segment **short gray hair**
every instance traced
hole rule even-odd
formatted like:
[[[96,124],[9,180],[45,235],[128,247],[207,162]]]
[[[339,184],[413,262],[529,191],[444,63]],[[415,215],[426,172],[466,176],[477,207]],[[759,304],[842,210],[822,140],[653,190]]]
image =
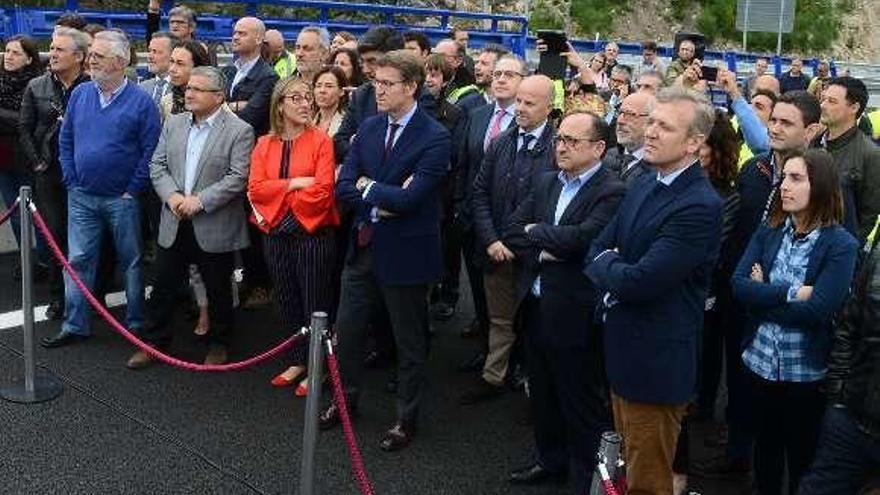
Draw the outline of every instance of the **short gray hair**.
[[[657,103],[665,103],[686,102],[692,104],[694,108],[694,118],[689,126],[688,133],[691,136],[700,134],[704,136],[708,137],[714,124],[715,118],[715,110],[708,98],[702,93],[689,89],[677,86],[662,89],[656,97]]]
[[[519,64],[520,68],[520,74],[524,77],[528,75],[528,68],[525,60],[517,55],[513,53],[508,53],[498,58],[495,65],[503,60],[510,60],[514,61]]]
[[[199,66],[192,69],[190,76],[199,76],[204,77],[210,80],[213,87],[211,89],[217,90],[222,93],[225,93],[226,81],[226,77],[220,69],[212,66]]]
[[[322,27],[314,26],[308,26],[303,28],[300,32],[300,34],[305,33],[312,33],[317,35],[319,39],[321,45],[325,50],[329,50],[331,44],[331,40],[330,35],[327,29]]]
[[[74,49],[78,52],[87,55],[91,42],[91,38],[85,33],[79,30],[68,27],[58,26],[54,28],[53,36],[66,37],[72,40],[74,44]]]
[[[130,43],[127,36],[120,31],[109,30],[99,32],[95,36],[95,40],[102,40],[108,42],[111,48],[113,55],[123,60],[126,66],[129,65],[131,58],[131,52]]]
[[[194,10],[184,5],[180,5],[173,8],[169,11],[168,17],[177,16],[185,18],[190,26],[196,26],[196,14]]]

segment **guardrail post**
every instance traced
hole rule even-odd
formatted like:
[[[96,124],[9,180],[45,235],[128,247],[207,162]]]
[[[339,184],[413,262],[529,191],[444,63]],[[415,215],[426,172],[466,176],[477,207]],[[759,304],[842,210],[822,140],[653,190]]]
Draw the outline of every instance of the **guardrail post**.
[[[315,491],[314,483],[315,477],[315,454],[318,431],[318,416],[320,411],[323,371],[323,340],[326,335],[329,323],[329,318],[326,312],[314,312],[311,317],[309,340],[308,379],[308,391],[304,419],[303,443],[299,495],[314,495]]]
[[[56,398],[62,392],[62,384],[58,379],[47,373],[36,374],[34,326],[33,289],[33,234],[32,221],[29,208],[31,193],[30,187],[25,186],[20,188],[20,252],[22,277],[21,284],[22,292],[23,340],[24,382],[15,382],[0,389],[0,397],[12,402],[23,403],[34,403],[47,401]]]

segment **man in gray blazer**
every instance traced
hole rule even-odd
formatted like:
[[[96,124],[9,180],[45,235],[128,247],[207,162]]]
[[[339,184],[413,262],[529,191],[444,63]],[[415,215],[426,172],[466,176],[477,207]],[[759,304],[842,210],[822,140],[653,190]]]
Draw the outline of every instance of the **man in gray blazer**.
[[[212,67],[197,67],[192,73],[186,89],[186,112],[170,116],[166,121],[150,167],[151,178],[156,191],[163,204],[158,239],[157,278],[148,308],[148,323],[140,333],[142,338],[159,348],[168,348],[171,338],[167,323],[173,311],[176,291],[185,278],[189,263],[197,264],[204,280],[209,300],[210,347],[205,364],[221,364],[227,360],[226,348],[233,318],[233,309],[230,279],[233,269],[235,251],[247,247],[248,239],[244,204],[254,133],[252,127],[223,107],[225,79],[221,71]],[[139,350],[128,360],[129,369],[140,369],[150,365],[152,357]]]

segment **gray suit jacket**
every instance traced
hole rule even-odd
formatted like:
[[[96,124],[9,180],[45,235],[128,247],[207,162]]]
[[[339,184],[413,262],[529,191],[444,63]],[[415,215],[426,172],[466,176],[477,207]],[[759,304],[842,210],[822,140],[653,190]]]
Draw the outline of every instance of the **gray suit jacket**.
[[[252,150],[254,143],[254,133],[251,126],[227,110],[221,110],[208,136],[199,160],[192,194],[197,195],[205,208],[192,218],[194,233],[200,248],[206,252],[215,253],[229,252],[247,247],[249,243],[246,224],[246,212],[244,204]],[[185,112],[169,116],[165,122],[150,168],[152,183],[163,204],[158,239],[159,245],[165,248],[172,246],[176,238],[179,221],[167,205],[167,201],[174,192],[184,194],[187,143],[192,114]]]
[[[155,77],[150,77],[152,78],[143,81],[138,84],[140,88],[144,90],[152,99],[153,93],[159,79]],[[171,91],[170,83],[167,83],[165,89],[166,93]]]

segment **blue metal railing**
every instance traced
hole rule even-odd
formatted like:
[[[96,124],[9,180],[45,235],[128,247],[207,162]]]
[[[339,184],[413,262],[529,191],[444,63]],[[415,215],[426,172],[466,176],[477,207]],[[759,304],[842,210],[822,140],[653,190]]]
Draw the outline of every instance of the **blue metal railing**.
[[[477,47],[489,42],[501,44],[521,55],[525,54],[528,31],[528,20],[523,16],[486,14],[432,9],[366,4],[300,0],[271,0],[258,2],[251,0],[216,0],[211,3],[218,3],[243,6],[247,15],[259,15],[270,29],[277,29],[290,38],[294,37],[302,27],[318,24],[333,30],[346,30],[358,35],[378,24],[391,26],[402,30],[415,29],[425,32],[434,42],[446,36],[454,23],[466,23],[473,45]],[[145,12],[108,11],[81,9],[77,0],[65,0],[65,8],[24,8],[0,9],[0,36],[23,33],[42,38],[50,36],[56,20],[66,12],[77,12],[90,22],[123,29],[134,38],[144,37],[146,33]],[[197,29],[198,37],[207,41],[228,41],[231,37],[235,18],[228,15],[209,15],[199,15]],[[306,17],[288,18],[264,14],[266,6],[298,10],[299,16],[310,12],[317,15]],[[366,14],[376,22],[339,19],[346,14]],[[162,10],[169,10],[173,2],[164,0]],[[186,2],[193,5],[199,2]]]

